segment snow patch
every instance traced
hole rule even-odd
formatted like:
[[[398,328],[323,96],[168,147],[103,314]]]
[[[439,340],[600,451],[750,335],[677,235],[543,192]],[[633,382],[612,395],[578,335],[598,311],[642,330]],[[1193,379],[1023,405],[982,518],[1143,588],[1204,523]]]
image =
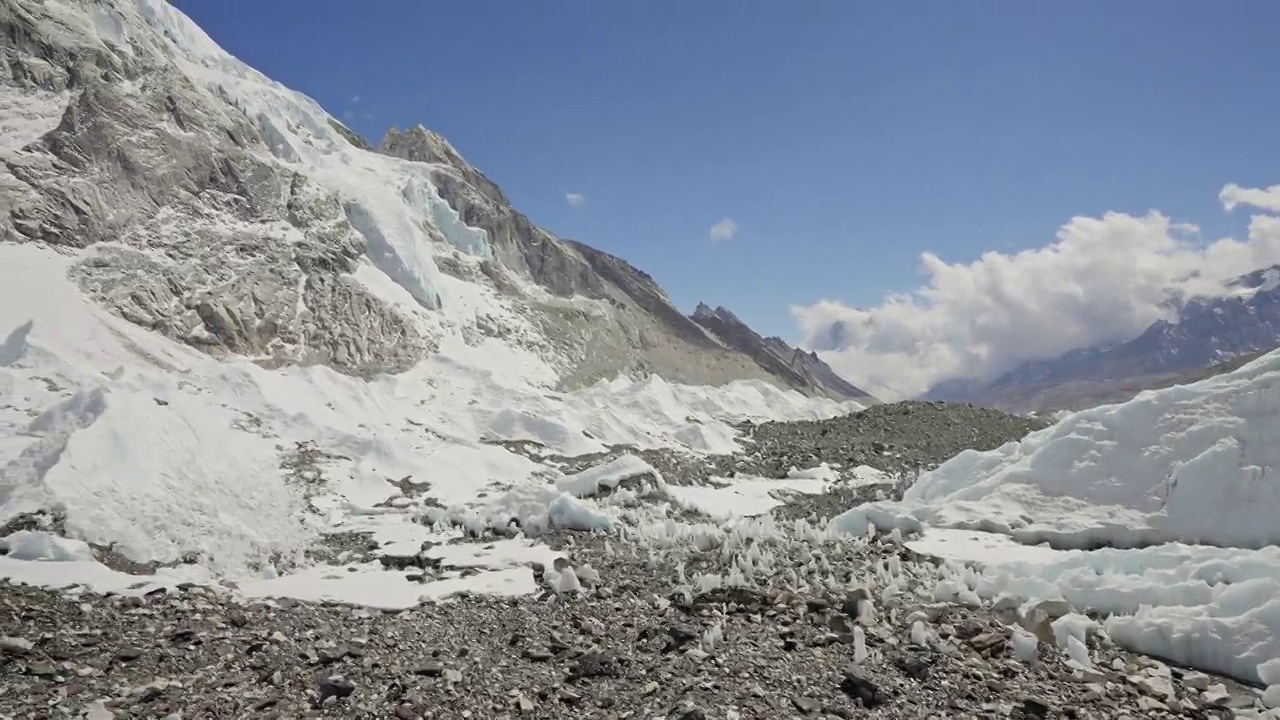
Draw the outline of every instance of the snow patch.
[[[557,488],[576,497],[589,497],[599,495],[613,490],[626,481],[639,479],[644,481],[650,478],[657,489],[662,489],[664,485],[661,474],[648,463],[635,455],[625,454],[609,462],[566,477],[557,482]]]
[[[39,140],[46,134],[56,129],[73,96],[67,92],[56,93],[35,89],[27,90],[6,86],[0,86],[0,156],[19,150]]]
[[[804,478],[775,479],[759,477],[740,476],[734,479],[715,477],[710,479],[711,485],[672,485],[667,487],[667,493],[678,503],[696,509],[713,518],[750,517],[762,515],[783,504],[788,493],[819,494],[826,492],[829,482],[822,478]]]
[[[284,597],[313,602],[336,602],[382,609],[407,609],[431,600],[440,601],[461,593],[472,593],[517,596],[535,593],[538,587],[529,568],[518,568],[482,572],[467,577],[455,576],[423,583],[411,581],[404,573],[384,570],[378,562],[351,566],[318,566],[275,578],[240,582],[237,591],[245,598],[271,598]]]
[[[800,469],[793,467],[788,470],[787,475],[788,479],[805,479],[832,482],[839,478],[839,474],[838,470],[832,467],[828,463],[824,462],[817,466],[805,469]]]
[[[764,381],[735,381],[719,387],[679,385],[654,377],[637,380],[621,377],[570,393],[549,392],[529,397],[520,409],[506,408],[490,416],[484,435],[495,440],[538,442],[560,454],[575,455],[602,452],[612,445],[627,444],[643,449],[677,447],[705,454],[729,454],[741,450],[733,425],[746,421],[779,420],[822,420],[846,414],[861,406],[809,398],[797,392],[782,390]]]

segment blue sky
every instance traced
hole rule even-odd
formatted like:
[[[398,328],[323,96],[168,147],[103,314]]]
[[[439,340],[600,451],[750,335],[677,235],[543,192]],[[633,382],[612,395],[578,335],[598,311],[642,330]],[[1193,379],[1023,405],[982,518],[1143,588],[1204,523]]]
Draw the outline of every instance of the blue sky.
[[[1006,251],[1046,245],[1073,215],[1156,209],[1201,225],[1209,236],[1242,232],[1247,216],[1224,215],[1216,194],[1229,181],[1256,188],[1280,181],[1279,3],[1251,0],[1224,4],[1185,0],[1038,2],[1015,1],[870,3],[841,0],[746,2],[739,0],[470,0],[466,2],[311,0],[188,0],[180,6],[225,48],[273,78],[309,94],[375,142],[388,126],[421,124],[444,133],[467,158],[502,186],[520,209],[548,229],[621,255],[655,276],[687,311],[699,300],[728,306],[765,333],[800,336],[788,307],[827,298],[863,308],[920,285],[919,254],[928,249],[949,262],[970,262],[987,250]],[[708,229],[727,216],[739,229],[732,239],[713,244]],[[571,191],[586,197],[576,208],[564,200]]]

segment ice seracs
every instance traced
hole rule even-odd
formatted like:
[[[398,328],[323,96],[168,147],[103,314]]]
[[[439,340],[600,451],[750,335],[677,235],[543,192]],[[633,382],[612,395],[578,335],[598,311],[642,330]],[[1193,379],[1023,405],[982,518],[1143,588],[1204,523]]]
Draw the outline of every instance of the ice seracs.
[[[1280,526],[1273,511],[1280,503],[1280,447],[1265,441],[1277,432],[1274,409],[1280,406],[1280,357],[1272,353],[1232,373],[1191,385],[1148,392],[1129,402],[1073,413],[1053,426],[991,452],[966,451],[923,477],[907,491],[901,504],[858,509],[837,521],[858,534],[868,520],[882,530],[897,526],[917,530],[922,523],[943,527],[975,528],[1003,532],[1032,545],[1045,540],[1057,547],[1088,546],[1099,542],[1118,547],[1177,541],[1235,547],[1261,547],[1280,542]]]
[[[920,551],[975,563],[982,569],[963,583],[988,599],[1004,594],[1069,602],[1069,606],[1111,614],[1101,625],[1114,640],[1140,651],[1266,685],[1280,667],[1280,511],[1280,445],[1272,441],[1280,432],[1280,353],[1276,351],[1232,372],[1189,385],[1147,392],[1128,402],[1069,414],[1053,426],[989,452],[966,451],[920,478],[898,502],[879,502],[855,508],[831,521],[833,529],[858,535],[891,527],[916,535],[907,545]],[[1064,618],[1053,630],[1078,655],[1086,624]],[[993,532],[1017,542],[998,542]]]

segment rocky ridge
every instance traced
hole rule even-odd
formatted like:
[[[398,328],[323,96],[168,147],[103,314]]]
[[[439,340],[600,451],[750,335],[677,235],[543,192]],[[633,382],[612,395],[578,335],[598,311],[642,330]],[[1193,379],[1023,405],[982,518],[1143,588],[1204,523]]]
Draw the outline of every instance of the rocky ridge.
[[[795,387],[817,387],[830,396],[851,398],[870,404],[877,402],[873,396],[844,379],[814,353],[793,347],[778,337],[763,338],[729,310],[723,307],[712,308],[704,304],[699,304],[690,318],[728,346],[737,349],[751,357],[772,374],[786,378]]]

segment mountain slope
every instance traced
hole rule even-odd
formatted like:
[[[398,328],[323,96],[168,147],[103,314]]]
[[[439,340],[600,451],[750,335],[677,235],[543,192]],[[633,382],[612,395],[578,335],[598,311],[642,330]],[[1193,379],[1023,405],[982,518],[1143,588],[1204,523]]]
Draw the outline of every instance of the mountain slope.
[[[1017,412],[1080,409],[1099,404],[1125,400],[1144,389],[1167,386],[1238,358],[1251,356],[1280,346],[1280,268],[1267,268],[1228,281],[1225,297],[1192,297],[1179,307],[1176,320],[1159,320],[1134,339],[1107,346],[1073,350],[1055,359],[1027,362],[989,382],[949,381],[932,388],[925,396],[930,399],[977,403]]]
[[[410,294],[418,308],[443,311],[437,322],[470,324],[473,337],[492,336],[519,343],[552,361],[566,390],[625,373],[655,373],[676,382],[721,384],[736,379],[762,379],[818,394],[821,388],[772,375],[744,354],[717,341],[677,311],[651,278],[619,260],[541,230],[512,208],[500,189],[470,165],[441,137],[421,128],[389,133],[377,152],[304,96],[287,90],[222,52],[210,39],[160,0],[90,6],[17,0],[5,3],[0,22],[15,46],[5,57],[5,103],[20,111],[39,108],[8,141],[17,152],[6,159],[6,209],[0,228],[5,239],[93,249],[73,272],[84,289],[124,318],[219,356],[246,355],[268,363],[319,363],[360,375],[402,371],[435,350],[440,328],[421,328],[359,279],[366,261]]]

